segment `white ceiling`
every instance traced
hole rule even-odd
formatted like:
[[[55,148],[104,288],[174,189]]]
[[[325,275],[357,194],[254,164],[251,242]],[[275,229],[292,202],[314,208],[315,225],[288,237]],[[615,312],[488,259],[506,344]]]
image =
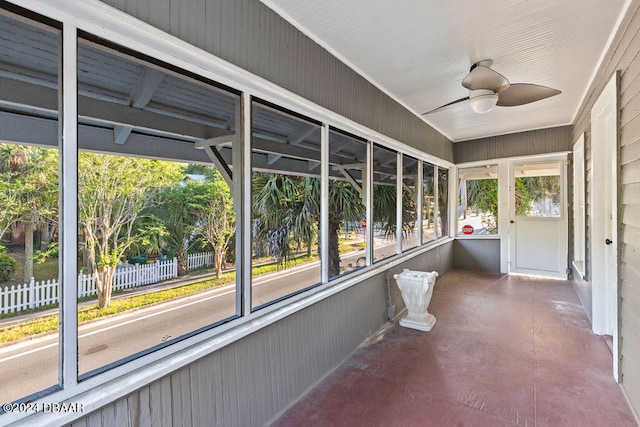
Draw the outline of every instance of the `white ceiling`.
[[[459,141],[528,130],[571,124],[591,78],[629,0],[457,0],[447,1],[425,0],[261,0],[268,6],[372,82],[418,115],[469,94],[460,84],[474,62],[485,59],[493,59],[493,68],[514,83],[534,83],[562,90],[560,95],[520,107],[497,107],[485,114],[474,113],[466,102],[421,117],[453,141]]]

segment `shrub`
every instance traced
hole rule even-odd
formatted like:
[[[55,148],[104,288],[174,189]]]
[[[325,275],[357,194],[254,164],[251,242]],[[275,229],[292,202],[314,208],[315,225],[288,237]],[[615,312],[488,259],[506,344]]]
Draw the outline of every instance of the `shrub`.
[[[6,253],[6,248],[0,245],[0,282],[4,282],[10,280],[15,271],[16,267],[16,261],[8,255]]]

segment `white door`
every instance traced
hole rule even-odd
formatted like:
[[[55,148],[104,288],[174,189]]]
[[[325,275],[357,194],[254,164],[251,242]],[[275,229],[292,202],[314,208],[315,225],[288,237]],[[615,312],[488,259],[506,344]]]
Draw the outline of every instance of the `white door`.
[[[617,237],[617,87],[617,76],[613,76],[592,108],[591,117],[592,134],[591,177],[591,185],[592,193],[590,209],[591,239],[590,245],[591,255],[592,303],[592,327],[595,334],[613,335],[614,377],[618,379],[618,314]]]
[[[536,275],[567,279],[567,219],[565,199],[566,179],[566,166],[564,161],[560,159],[511,163],[510,168],[509,195],[510,202],[509,233],[509,272]]]

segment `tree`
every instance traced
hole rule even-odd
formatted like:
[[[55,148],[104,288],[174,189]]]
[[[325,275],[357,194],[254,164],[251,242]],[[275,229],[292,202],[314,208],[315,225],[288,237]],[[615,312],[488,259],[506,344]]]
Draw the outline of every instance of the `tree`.
[[[79,156],[79,176],[78,213],[90,270],[94,277],[100,307],[109,307],[111,298],[112,281],[116,266],[126,251],[140,236],[133,233],[136,222],[145,210],[157,202],[157,192],[168,184],[178,182],[181,176],[178,164],[154,160],[81,152]]]
[[[6,253],[6,248],[0,244],[0,282],[5,282],[10,280],[16,268],[16,261],[8,255]]]
[[[19,211],[19,190],[20,184],[15,182],[11,177],[11,174],[2,171],[0,174],[0,237],[10,230],[16,219],[15,213]]]
[[[525,214],[528,215],[533,209],[533,202],[543,202],[545,206],[544,209],[548,215],[551,211],[552,205],[559,205],[560,201],[560,175],[553,175],[551,176],[544,176],[522,177],[516,178],[516,197],[524,195],[527,199],[527,210]]]
[[[255,234],[258,239],[263,239],[269,243],[270,250],[285,261],[291,256],[296,246],[303,242],[309,247],[317,240],[320,206],[320,179],[310,177],[298,177],[276,174],[253,174],[253,213]],[[339,232],[345,222],[357,221],[363,218],[365,210],[360,194],[354,186],[345,181],[331,180],[329,184],[329,214],[328,229],[329,277],[340,275]],[[396,186],[375,185],[373,203],[373,221],[379,223],[384,232],[394,234],[396,229]],[[403,230],[411,230],[416,216],[415,203],[409,192],[403,196]]]
[[[0,144],[0,201],[2,205],[0,209],[0,237],[10,228],[15,229],[19,223],[24,227],[25,257],[24,279],[27,283],[33,275],[33,261],[34,231],[39,227],[48,229],[50,224],[57,223],[58,211],[57,207],[58,185],[57,151],[52,149],[9,144]]]
[[[373,221],[378,224],[385,234],[390,235],[395,235],[397,226],[396,224],[397,210],[396,205],[397,191],[395,186],[376,184],[378,185],[374,185],[373,210]],[[415,227],[415,223],[417,215],[416,208],[416,203],[410,191],[402,191],[402,232],[411,232]]]
[[[178,275],[184,275],[187,270],[187,254],[189,250],[197,241],[197,214],[204,204],[208,187],[205,183],[197,182],[182,182],[178,184],[174,182],[162,189],[158,196],[157,202],[149,211],[155,221],[156,226],[163,229],[160,247],[165,247],[176,256],[178,264]]]
[[[365,207],[360,194],[354,186],[345,181],[331,180],[329,183],[329,212],[328,231],[329,237],[328,246],[329,268],[329,277],[334,277],[340,274],[339,231],[345,223],[354,222],[363,218],[365,214]]]
[[[531,205],[533,198],[525,182],[520,178],[515,178],[515,210],[517,216],[527,216],[530,212],[532,208]]]
[[[306,242],[310,241],[310,236],[317,227],[312,223],[317,222],[318,209],[316,210],[317,195],[306,193],[310,190],[314,190],[314,186],[309,182],[315,178],[306,178],[277,174],[254,173],[253,178],[253,191],[252,196],[254,231],[254,239],[267,242],[271,254],[275,254],[281,262],[286,262],[293,256],[294,250],[300,246],[299,236],[304,236]]]
[[[233,202],[228,185],[222,179],[218,174],[212,181],[206,185],[206,201],[196,212],[198,230],[203,239],[213,247],[216,277],[220,278],[222,273],[222,268],[229,243],[235,234],[235,224],[236,214],[233,208]]]
[[[483,214],[483,226],[491,233],[497,233],[498,207],[498,179],[472,179],[466,181],[467,199],[468,206],[474,208]]]

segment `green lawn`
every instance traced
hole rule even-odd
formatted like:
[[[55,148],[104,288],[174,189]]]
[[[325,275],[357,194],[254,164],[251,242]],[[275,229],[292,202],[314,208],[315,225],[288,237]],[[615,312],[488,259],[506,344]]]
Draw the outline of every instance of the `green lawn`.
[[[348,240],[347,242],[341,243],[340,242],[339,249],[339,253],[343,253],[361,249],[366,248],[366,243],[364,242],[354,242],[348,243]]]

